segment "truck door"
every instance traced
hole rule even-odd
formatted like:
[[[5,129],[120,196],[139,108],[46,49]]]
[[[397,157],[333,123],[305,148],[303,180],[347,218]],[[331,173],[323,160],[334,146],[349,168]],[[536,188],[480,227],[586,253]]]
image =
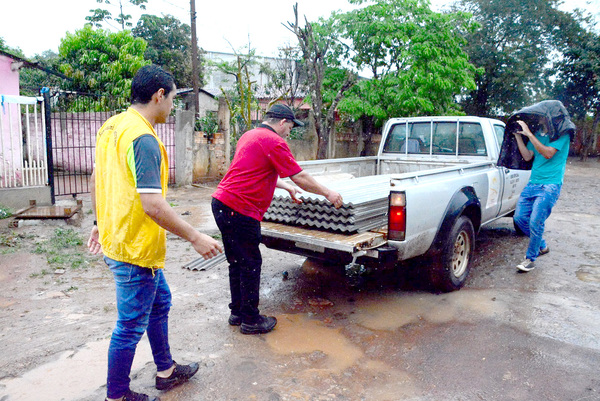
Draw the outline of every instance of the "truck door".
[[[521,192],[526,185],[529,179],[530,171],[513,169],[501,166],[498,167],[500,178],[503,182],[501,193],[501,201],[498,215],[503,215],[508,213],[516,208],[516,205]],[[498,144],[498,149],[501,149],[505,127],[498,124],[493,124],[495,134]]]

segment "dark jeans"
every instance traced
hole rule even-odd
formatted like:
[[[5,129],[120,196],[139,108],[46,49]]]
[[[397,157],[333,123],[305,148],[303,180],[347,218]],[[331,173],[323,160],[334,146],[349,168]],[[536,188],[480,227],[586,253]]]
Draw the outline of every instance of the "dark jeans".
[[[131,368],[135,353],[136,347],[145,331],[150,343],[154,360],[158,371],[168,370],[173,364],[168,339],[168,315],[171,304],[171,292],[161,269],[151,269],[118,261],[105,257],[104,259],[114,276],[116,287],[116,293],[118,316],[117,324],[112,334],[108,352],[108,363],[107,394],[108,398],[119,398],[125,394],[129,388]]]
[[[232,313],[241,316],[244,322],[251,323],[255,321],[259,314],[259,293],[262,259],[259,247],[261,239],[260,221],[241,214],[230,208],[218,200],[213,198],[212,203],[212,209],[215,220],[221,233],[225,252],[229,266],[229,277],[231,296],[230,308]]]

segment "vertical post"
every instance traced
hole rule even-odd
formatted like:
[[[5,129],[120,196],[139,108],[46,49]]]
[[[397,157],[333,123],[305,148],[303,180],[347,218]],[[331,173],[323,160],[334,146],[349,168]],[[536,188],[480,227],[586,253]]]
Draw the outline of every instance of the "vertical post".
[[[177,186],[191,185],[193,182],[193,165],[194,151],[193,147],[194,141],[194,112],[187,110],[176,110],[175,138],[175,161],[176,165],[175,172]]]
[[[50,187],[51,204],[54,205],[55,203],[55,189],[54,176],[53,165],[52,142],[51,115],[51,106],[50,101],[49,88],[45,87],[41,89],[41,91],[44,101],[44,113],[46,133],[47,170],[48,172],[48,180]]]
[[[198,78],[199,74],[198,57],[198,46],[196,30],[196,21],[195,0],[190,0],[191,16],[191,39],[192,69],[193,85],[194,101],[195,113],[194,111],[195,118],[198,118],[199,112],[199,85]]]
[[[219,97],[218,113],[218,117],[219,131],[223,134],[224,142],[225,171],[229,168],[231,159],[231,140],[230,117],[230,112],[224,97]]]

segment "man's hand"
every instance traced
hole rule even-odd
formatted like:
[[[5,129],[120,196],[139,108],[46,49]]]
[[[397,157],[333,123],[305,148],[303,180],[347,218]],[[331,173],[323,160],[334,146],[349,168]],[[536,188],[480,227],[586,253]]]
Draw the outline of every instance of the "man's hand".
[[[276,182],[276,187],[288,191],[294,203],[301,204],[302,200],[296,197],[298,196],[295,195],[302,193],[299,188],[296,187],[284,181],[280,178],[278,176],[277,184]]]
[[[99,241],[99,234],[98,227],[94,225],[92,228],[89,239],[88,240],[87,245],[90,252],[95,255],[101,253],[102,249],[101,245]]]
[[[521,135],[526,136],[529,138],[530,138],[535,135],[531,132],[531,131],[528,126],[524,121],[519,120],[515,121],[521,126],[521,131],[516,131],[512,133],[515,135]]]
[[[223,252],[221,245],[217,241],[211,237],[205,234],[198,232],[198,235],[191,243],[196,251],[206,260],[218,255],[218,254]]]
[[[326,197],[328,201],[330,201],[336,208],[340,208],[343,204],[343,199],[341,195],[337,192],[336,191],[330,190]]]
[[[323,185],[317,182],[310,174],[303,170],[298,173],[289,177],[293,182],[301,188],[309,192],[325,196],[327,200],[331,202],[336,208],[340,208],[342,206],[343,202],[342,196],[337,192],[329,189]],[[278,187],[283,188],[279,183],[282,180],[278,180]]]
[[[294,186],[289,185],[289,188],[284,188],[289,192],[291,199],[292,197],[293,202],[299,204],[303,203],[304,202],[295,195],[297,195],[303,192],[298,188]]]

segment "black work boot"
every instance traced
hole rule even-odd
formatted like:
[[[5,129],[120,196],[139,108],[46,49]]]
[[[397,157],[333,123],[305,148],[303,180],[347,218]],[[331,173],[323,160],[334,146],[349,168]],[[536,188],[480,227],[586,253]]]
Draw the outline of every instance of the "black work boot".
[[[277,324],[277,320],[275,317],[260,315],[254,319],[250,322],[242,322],[240,330],[242,334],[260,334],[267,333],[273,330]]]
[[[242,323],[242,316],[236,313],[232,312],[228,320],[229,325],[236,326],[240,326]]]
[[[128,390],[126,394],[123,396],[122,401],[160,401],[160,398],[156,397],[151,397],[145,394],[139,393],[134,392],[130,390]]]
[[[156,377],[156,388],[159,390],[168,390],[188,380],[198,371],[199,367],[199,363],[192,363],[188,365],[180,365],[173,361],[175,365],[174,369],[170,376],[166,378]]]

